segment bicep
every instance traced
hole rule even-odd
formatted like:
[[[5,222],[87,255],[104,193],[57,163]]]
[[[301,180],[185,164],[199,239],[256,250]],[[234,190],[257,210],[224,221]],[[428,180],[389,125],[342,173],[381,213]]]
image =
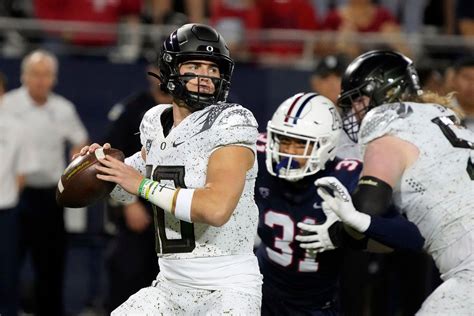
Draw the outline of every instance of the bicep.
[[[255,159],[253,151],[246,147],[233,145],[229,145],[220,148],[214,151],[209,158],[207,172],[205,188],[200,189],[196,189],[192,201],[192,218],[194,222],[201,222],[216,226],[221,226],[227,222],[237,206],[244,189],[247,171],[252,167]]]
[[[364,164],[362,174],[362,176],[372,176],[384,181],[393,188],[396,186],[402,176],[405,169],[406,169],[407,153],[406,142],[392,136],[383,136],[372,141],[367,145],[364,156]]]
[[[206,187],[210,186],[214,189],[218,189],[221,191],[228,191],[228,193],[236,194],[237,192],[239,197],[245,183],[246,175],[247,172],[253,165],[255,157],[253,152],[248,147],[233,145],[232,145],[219,148],[212,153],[209,159],[206,182]]]

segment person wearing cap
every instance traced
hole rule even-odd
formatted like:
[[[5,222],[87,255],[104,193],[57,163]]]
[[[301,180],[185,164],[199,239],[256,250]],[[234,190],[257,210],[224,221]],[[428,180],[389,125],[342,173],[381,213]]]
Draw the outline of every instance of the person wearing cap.
[[[334,103],[336,103],[340,90],[341,78],[347,64],[347,59],[345,55],[340,54],[338,55],[328,55],[319,60],[310,78],[310,82],[312,90],[317,92],[331,100]]]

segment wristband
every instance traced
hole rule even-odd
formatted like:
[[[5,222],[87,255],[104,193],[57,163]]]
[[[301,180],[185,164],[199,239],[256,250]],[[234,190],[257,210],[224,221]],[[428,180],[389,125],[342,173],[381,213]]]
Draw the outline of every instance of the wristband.
[[[179,219],[187,222],[192,223],[191,216],[191,207],[193,195],[195,190],[193,189],[178,189],[175,200],[175,206],[174,213],[175,217]]]
[[[165,185],[161,185],[159,182],[144,178],[139,186],[138,192],[139,196],[147,200],[153,204],[170,213],[174,215],[174,205],[175,195],[180,191]]]

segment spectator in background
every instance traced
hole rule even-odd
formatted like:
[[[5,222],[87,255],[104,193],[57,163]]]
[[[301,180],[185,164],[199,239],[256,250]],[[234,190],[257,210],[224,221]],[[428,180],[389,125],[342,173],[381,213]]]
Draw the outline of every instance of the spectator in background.
[[[410,33],[417,33],[422,32],[423,22],[425,9],[429,0],[419,0],[415,1],[405,0],[380,0],[379,3],[390,11],[392,15],[396,17],[400,17],[401,24],[403,32]]]
[[[151,19],[154,24],[173,24],[196,23],[204,23],[206,16],[206,0],[145,0],[146,5],[151,12],[144,12]]]
[[[335,104],[340,92],[340,87],[342,74],[343,74],[348,63],[347,57],[340,54],[338,55],[327,55],[319,60],[310,78],[310,82],[312,90],[317,92],[331,100]]]
[[[308,0],[258,0],[257,5],[261,18],[261,26],[263,30],[274,29],[302,30],[311,31],[316,31],[320,29],[320,24],[316,17],[315,9]],[[273,40],[270,42],[263,41],[255,50],[261,59],[268,62],[273,57],[276,63],[281,63],[284,58],[290,58],[300,57],[303,50],[303,44],[290,40]],[[293,33],[291,39],[295,38]]]
[[[0,315],[5,316],[16,316],[18,312],[19,295],[18,278],[18,255],[19,251],[18,232],[18,220],[19,216],[16,208],[19,200],[19,194],[24,184],[24,177],[25,173],[33,172],[39,167],[39,163],[36,158],[31,152],[32,148],[23,132],[22,122],[4,111],[1,100],[6,90],[6,77],[0,72],[0,156],[2,160],[0,167],[0,271]]]
[[[52,92],[57,78],[58,62],[55,56],[48,52],[38,50],[30,53],[23,60],[21,66],[21,76],[22,86],[5,94],[2,107],[6,111],[21,121],[22,131],[31,141],[32,156],[37,157],[40,162],[40,168],[33,173],[26,174],[25,187],[22,193],[19,206],[20,234],[20,254],[23,258],[26,251],[30,249],[33,268],[35,275],[35,287],[36,315],[63,315],[63,280],[65,260],[66,235],[64,225],[63,209],[56,204],[55,196],[57,183],[65,167],[65,142],[73,144],[71,154],[87,142],[87,133],[77,114],[73,104],[64,98]]]
[[[141,0],[117,0],[113,1],[93,0],[34,0],[34,10],[35,14],[39,19],[46,20],[53,20],[75,22],[107,23],[118,28],[118,22],[124,22],[124,31],[121,37],[117,37],[116,33],[102,32],[95,27],[82,32],[68,31],[63,32],[58,36],[67,44],[91,47],[101,47],[110,48],[111,46],[118,45],[118,49],[109,54],[113,61],[134,61],[139,55],[141,47],[140,20],[139,16],[141,8]]]
[[[460,34],[466,37],[474,36],[474,2],[471,0],[456,0],[456,14],[457,28]]]
[[[452,88],[456,93],[453,100],[454,104],[463,110],[465,116],[463,119],[464,124],[470,129],[474,131],[474,55],[460,59],[454,64],[451,82]]]
[[[250,58],[249,49],[256,45],[256,41],[251,37],[251,32],[261,29],[261,22],[260,13],[257,8],[256,0],[242,0],[238,1],[226,0],[212,0],[210,4],[210,22],[227,40],[227,44],[235,57],[246,60]]]
[[[421,86],[424,91],[430,91],[442,95],[446,94],[446,84],[444,76],[442,71],[429,66],[425,68],[419,67],[418,72]]]
[[[326,17],[323,24],[323,29],[331,31],[339,31],[339,36],[329,41],[330,47],[324,48],[347,54],[353,58],[370,47],[361,47],[354,39],[354,34],[359,33],[379,33],[387,38],[387,43],[383,45],[408,54],[409,50],[405,42],[400,33],[400,27],[395,17],[385,8],[376,4],[371,0],[348,0],[347,4],[330,11]],[[374,48],[372,44],[370,48]]]
[[[140,199],[126,205],[115,205],[110,201],[108,207],[116,223],[117,233],[110,247],[107,260],[108,280],[108,296],[106,307],[108,314],[116,308],[133,294],[142,288],[150,285],[158,273],[157,257],[155,247],[155,241],[154,228],[151,205]],[[134,94],[114,106],[109,113],[110,127],[103,141],[113,144],[115,148],[122,150],[127,157],[140,150],[140,138],[138,132],[140,123],[145,113],[157,104],[171,104],[172,100],[170,96],[162,91],[154,78],[150,77],[150,85],[148,89]],[[159,73],[159,69],[151,63],[146,69],[155,73]]]

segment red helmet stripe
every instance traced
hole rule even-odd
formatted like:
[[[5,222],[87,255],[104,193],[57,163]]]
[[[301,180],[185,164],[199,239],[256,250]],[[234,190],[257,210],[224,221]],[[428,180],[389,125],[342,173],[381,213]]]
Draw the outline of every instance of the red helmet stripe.
[[[285,117],[284,123],[288,122],[290,115],[292,111],[296,104],[299,100],[304,94],[302,94],[296,98],[291,105]]]

